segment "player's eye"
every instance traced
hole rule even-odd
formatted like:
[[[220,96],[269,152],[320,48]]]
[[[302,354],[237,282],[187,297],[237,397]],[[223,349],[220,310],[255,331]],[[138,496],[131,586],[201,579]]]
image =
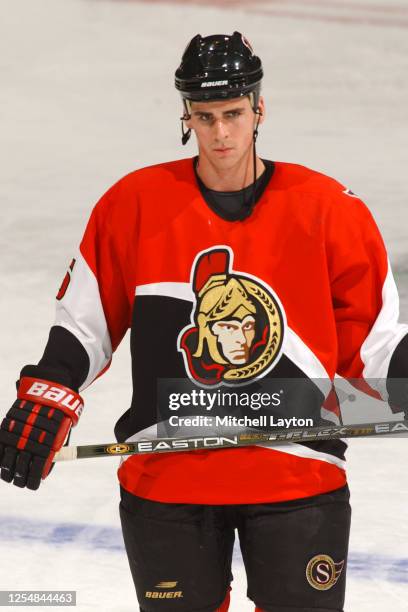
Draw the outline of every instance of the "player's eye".
[[[198,117],[201,122],[209,122],[211,118],[211,115],[205,114],[202,114],[198,115]]]

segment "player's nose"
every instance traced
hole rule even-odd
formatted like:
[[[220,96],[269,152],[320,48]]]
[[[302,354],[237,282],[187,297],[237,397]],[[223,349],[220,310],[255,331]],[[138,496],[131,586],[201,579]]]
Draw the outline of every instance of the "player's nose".
[[[222,140],[228,137],[228,130],[225,122],[221,119],[215,121],[214,126],[215,136],[217,140]]]

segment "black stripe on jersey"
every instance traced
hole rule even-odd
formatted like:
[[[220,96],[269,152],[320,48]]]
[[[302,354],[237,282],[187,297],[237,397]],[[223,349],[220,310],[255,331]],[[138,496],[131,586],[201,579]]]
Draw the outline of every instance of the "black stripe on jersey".
[[[61,326],[56,325],[51,328],[47,344],[45,348],[44,353],[37,366],[29,366],[36,369],[30,375],[46,379],[63,384],[77,391],[86,379],[88,375],[90,367],[90,362],[89,357],[85,349],[77,338],[68,330]]]
[[[402,339],[394,351],[390,361],[388,372],[386,385],[389,396],[389,403],[391,408],[396,412],[403,411],[408,415],[408,333]]]
[[[341,440],[323,440],[318,442],[307,442],[297,443],[303,446],[305,446],[315,451],[329,454],[338,458],[345,461],[345,452],[347,449],[347,444]]]
[[[135,433],[153,425],[157,422],[157,379],[164,378],[186,378],[182,355],[177,351],[177,340],[179,332],[190,322],[192,302],[163,296],[136,296],[133,309],[130,344],[132,359],[132,370],[133,394],[131,408],[116,422],[115,433],[118,441],[124,441]]]

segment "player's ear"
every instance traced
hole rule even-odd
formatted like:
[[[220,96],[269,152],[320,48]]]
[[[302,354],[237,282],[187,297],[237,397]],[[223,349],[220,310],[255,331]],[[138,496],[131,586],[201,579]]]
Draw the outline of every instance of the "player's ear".
[[[257,120],[259,117],[259,124],[263,123],[265,119],[265,102],[263,96],[260,96],[258,103],[257,112],[257,116],[258,114]]]

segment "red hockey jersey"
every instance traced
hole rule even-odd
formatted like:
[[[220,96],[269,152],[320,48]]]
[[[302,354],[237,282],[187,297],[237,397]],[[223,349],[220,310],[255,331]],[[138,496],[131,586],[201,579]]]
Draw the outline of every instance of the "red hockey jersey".
[[[156,424],[157,379],[188,377],[205,386],[217,385],[248,373],[248,361],[258,376],[301,376],[330,381],[335,375],[386,380],[392,355],[408,332],[408,327],[398,323],[398,297],[381,237],[369,210],[355,195],[333,179],[299,165],[276,162],[271,179],[251,215],[242,221],[225,221],[208,206],[197,185],[191,158],[137,170],[117,182],[95,205],[78,252],[58,295],[56,325],[64,328],[78,340],[89,358],[81,390],[93,382],[107,367],[126,330],[131,327],[133,396],[131,408],[122,416],[115,429],[119,441],[131,440]],[[122,462],[118,472],[121,485],[130,492],[156,501],[219,504],[261,503],[305,497],[335,489],[346,483],[344,451],[346,446],[341,440],[306,444],[288,443],[272,449],[260,446],[212,451],[202,450],[130,457]],[[219,324],[223,317],[218,315],[221,301],[224,314],[239,313],[237,328],[249,348],[219,345],[228,328]],[[259,315],[265,319],[259,328]]]

